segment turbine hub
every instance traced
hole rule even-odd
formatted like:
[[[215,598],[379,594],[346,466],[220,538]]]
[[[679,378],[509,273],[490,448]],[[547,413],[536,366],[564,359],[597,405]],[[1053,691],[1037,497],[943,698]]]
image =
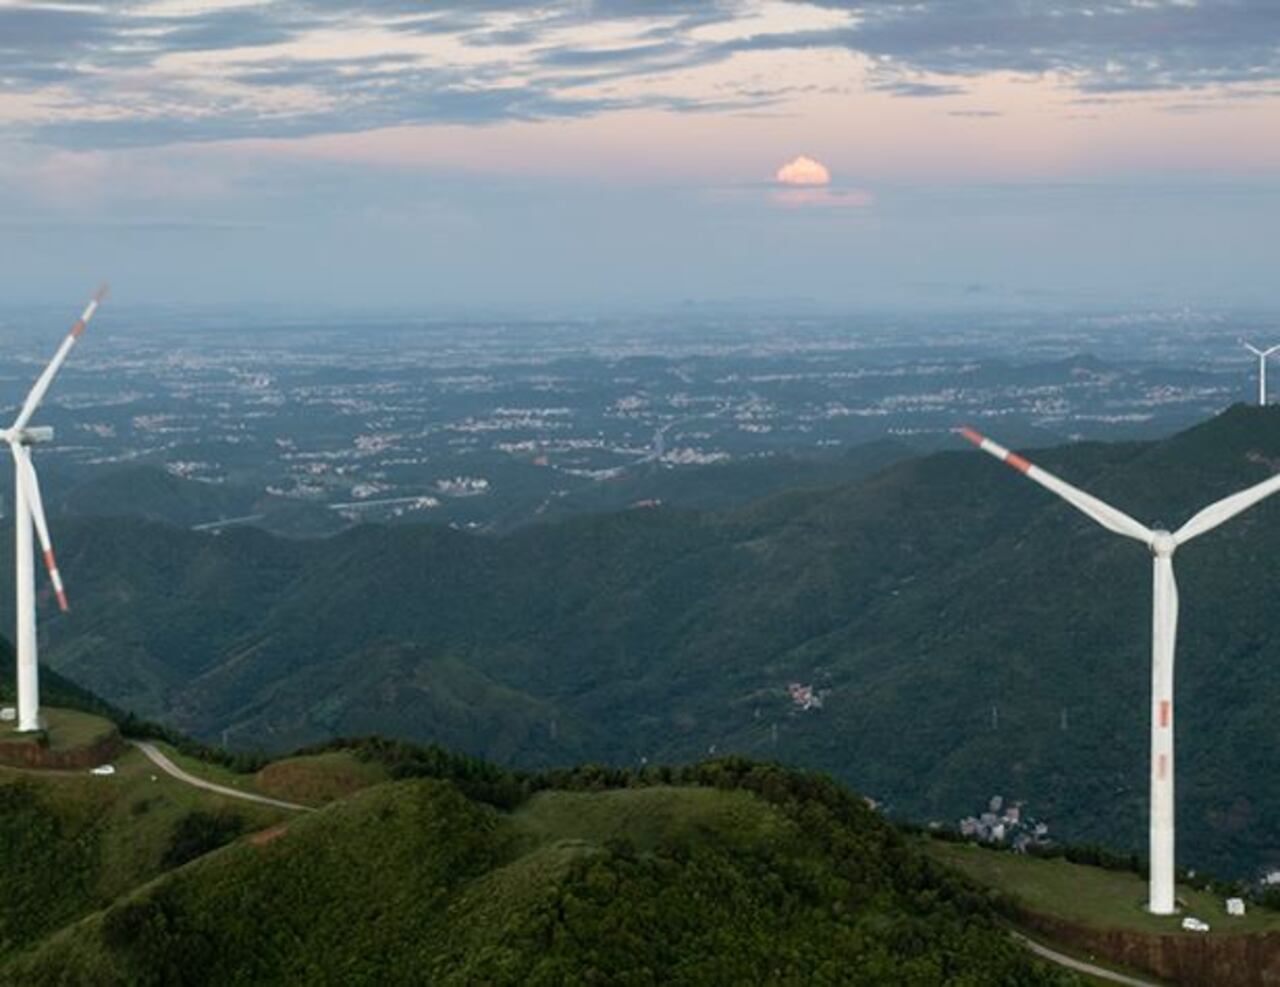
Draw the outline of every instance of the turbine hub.
[[[10,442],[17,442],[23,445],[30,445],[52,441],[54,434],[53,428],[48,426],[29,426],[16,431],[12,429],[4,430],[3,439]]]
[[[1177,543],[1172,534],[1165,530],[1156,530],[1153,535],[1150,545],[1152,553],[1159,557],[1168,557],[1172,556],[1177,547]]]

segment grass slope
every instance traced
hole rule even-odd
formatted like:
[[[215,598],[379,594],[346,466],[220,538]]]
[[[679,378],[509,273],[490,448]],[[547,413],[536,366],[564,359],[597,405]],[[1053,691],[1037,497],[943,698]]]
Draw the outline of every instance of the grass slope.
[[[43,728],[38,732],[18,732],[16,720],[0,723],[0,743],[38,743],[53,751],[66,751],[90,746],[111,736],[117,729],[114,723],[100,716],[72,709],[45,706],[40,709],[40,721]]]
[[[929,841],[925,848],[932,857],[984,884],[1008,894],[1031,910],[1099,928],[1122,929],[1151,934],[1181,934],[1182,917],[1190,914],[1208,922],[1213,937],[1280,931],[1280,913],[1255,906],[1243,917],[1227,916],[1223,897],[1185,884],[1178,885],[1177,896],[1183,912],[1174,916],[1155,916],[1146,911],[1148,883],[1133,872],[1108,870],[1069,862],[1064,859],[1042,859],[963,844]]]
[[[6,892],[0,896],[0,959],[84,914],[104,906],[166,870],[240,833],[276,822],[284,814],[266,807],[236,804],[182,784],[159,773],[139,752],[131,749],[116,761],[116,775],[98,778],[85,772],[33,772],[0,767],[0,867]]]
[[[258,792],[287,801],[308,805],[323,805],[352,794],[364,788],[388,780],[388,774],[384,768],[345,751],[332,751],[308,756],[297,756],[275,761],[261,769],[254,777],[254,787]]]

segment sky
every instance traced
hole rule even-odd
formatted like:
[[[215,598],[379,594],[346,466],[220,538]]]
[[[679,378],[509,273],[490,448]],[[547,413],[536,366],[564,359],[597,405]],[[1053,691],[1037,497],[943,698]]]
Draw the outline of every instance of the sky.
[[[132,303],[317,310],[528,313],[639,311],[694,305],[901,309],[1195,306],[1280,311],[1274,232],[1280,229],[1280,3],[1264,0],[594,0],[543,3],[515,0],[0,0],[0,304],[75,302],[103,278]]]

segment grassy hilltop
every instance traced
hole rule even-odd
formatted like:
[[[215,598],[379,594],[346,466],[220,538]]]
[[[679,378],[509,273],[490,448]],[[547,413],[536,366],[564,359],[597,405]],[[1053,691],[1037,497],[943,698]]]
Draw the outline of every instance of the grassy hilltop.
[[[156,770],[138,751],[131,750],[116,760],[117,774],[110,778],[93,777],[86,772],[37,772],[0,767],[0,871],[3,875],[4,894],[0,896],[0,960],[91,911],[108,905],[141,884],[235,836],[277,821],[281,812],[246,803],[233,803],[174,781]]]
[[[1034,961],[998,924],[990,899],[936,864],[851,794],[821,778],[735,760],[634,774],[591,768],[521,777],[466,758],[390,743],[369,743],[280,761],[239,782],[275,794],[301,785],[321,808],[306,814],[242,805],[152,776],[136,751],[126,757],[116,778],[0,772],[1,864],[10,886],[0,945],[0,982],[95,985],[332,983],[645,984],[1076,984],[1075,979]]]

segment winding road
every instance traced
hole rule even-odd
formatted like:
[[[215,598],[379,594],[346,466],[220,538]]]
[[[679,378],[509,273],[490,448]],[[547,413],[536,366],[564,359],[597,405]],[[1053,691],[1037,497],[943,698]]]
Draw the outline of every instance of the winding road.
[[[1053,963],[1094,977],[1130,987],[1159,987],[1158,984],[1115,972],[1058,952],[1017,932],[1011,932],[1012,937],[1035,954]]]
[[[131,744],[136,747],[161,770],[172,777],[189,785],[225,796],[294,811],[310,811],[310,807],[239,790],[207,781],[190,774],[176,765],[161,751],[150,742],[138,740],[129,740]]]

